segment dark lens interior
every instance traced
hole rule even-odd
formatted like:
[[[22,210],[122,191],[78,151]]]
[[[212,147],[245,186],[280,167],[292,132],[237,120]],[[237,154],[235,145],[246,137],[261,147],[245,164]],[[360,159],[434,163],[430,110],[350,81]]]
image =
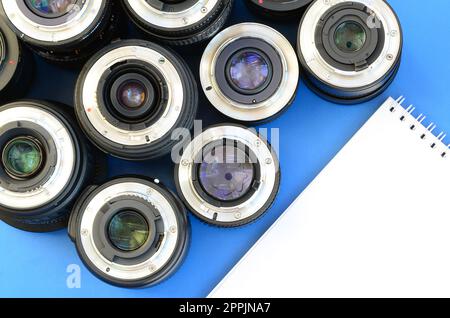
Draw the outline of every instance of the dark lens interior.
[[[65,14],[69,12],[73,7],[73,5],[78,1],[74,0],[27,0],[28,4],[31,9],[44,15],[49,15],[53,16],[55,15],[60,16]]]
[[[335,43],[339,50],[346,52],[356,52],[362,49],[366,41],[367,36],[365,31],[363,27],[359,24],[353,21],[348,21],[342,23],[337,27],[334,35],[334,39]]]
[[[43,161],[44,155],[41,147],[39,141],[32,137],[17,137],[10,141],[4,148],[2,155],[2,163],[7,172],[11,177],[19,179],[24,179],[35,175],[41,168]]]
[[[145,104],[147,97],[147,92],[146,88],[144,84],[134,80],[123,83],[118,90],[118,99],[122,106],[133,109],[141,107]]]
[[[133,211],[124,211],[116,214],[111,220],[108,227],[108,236],[113,245],[120,250],[129,252],[137,250],[145,244],[149,236],[149,226],[146,220],[140,213]]]
[[[269,77],[269,65],[265,58],[259,53],[252,51],[242,51],[231,58],[229,70],[231,82],[242,90],[253,91],[262,87],[267,81]]]
[[[254,168],[244,150],[229,145],[226,145],[213,148],[210,152],[204,154],[204,158],[199,168],[199,180],[202,187],[208,195],[217,200],[222,201],[231,201],[238,200],[245,196],[251,188],[254,178]]]

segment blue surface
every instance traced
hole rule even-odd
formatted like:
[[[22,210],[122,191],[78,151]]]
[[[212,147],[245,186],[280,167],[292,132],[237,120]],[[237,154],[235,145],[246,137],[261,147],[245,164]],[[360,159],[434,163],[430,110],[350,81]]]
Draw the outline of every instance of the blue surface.
[[[81,297],[204,297],[216,285],[227,272],[324,167],[388,96],[404,95],[416,105],[418,114],[422,112],[439,124],[439,128],[450,132],[450,64],[449,59],[450,43],[447,39],[450,22],[442,13],[450,11],[450,2],[446,0],[435,0],[427,3],[417,0],[391,0],[391,4],[399,15],[404,31],[404,50],[402,66],[397,78],[389,89],[381,96],[365,104],[354,106],[338,106],[322,100],[301,84],[295,103],[282,117],[264,127],[280,128],[281,141],[280,158],[283,173],[280,193],[272,209],[255,223],[240,229],[223,229],[207,226],[191,216],[192,240],[187,258],[179,271],[168,280],[153,288],[129,290],[109,286],[91,275],[78,258],[74,247],[64,231],[47,234],[34,234],[22,232],[0,223],[0,296]],[[76,76],[76,71],[62,71],[44,62],[39,62],[36,83],[28,96],[38,98],[50,98],[70,104]],[[155,162],[131,163],[111,158],[111,176],[127,173],[144,173],[149,176],[157,177],[173,188],[173,166],[169,157]],[[81,289],[70,289],[66,287],[67,267],[71,264],[81,265]],[[247,21],[260,21],[248,13],[241,0],[237,0],[231,23]],[[221,121],[207,102],[203,100],[199,117],[211,124]],[[297,30],[297,22],[281,25],[270,24],[286,35],[294,44]],[[200,51],[185,50],[182,54],[186,60],[192,63],[193,71],[197,74]]]

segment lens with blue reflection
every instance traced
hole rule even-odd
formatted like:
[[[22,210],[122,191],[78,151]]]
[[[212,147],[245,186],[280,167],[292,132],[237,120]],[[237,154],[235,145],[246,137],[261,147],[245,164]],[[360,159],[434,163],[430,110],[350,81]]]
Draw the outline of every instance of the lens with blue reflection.
[[[60,16],[65,14],[69,12],[77,1],[75,0],[27,0],[30,7],[40,13],[44,15],[55,15]]]
[[[203,160],[199,168],[199,180],[202,187],[209,196],[216,200],[227,202],[238,200],[244,197],[250,190],[254,180],[254,167],[244,150],[232,146],[224,145],[225,146],[216,147],[204,155]]]
[[[229,66],[229,77],[234,85],[240,89],[246,91],[254,91],[263,87],[268,82],[270,70],[268,61],[260,54],[254,51],[245,50],[235,55],[231,58]]]

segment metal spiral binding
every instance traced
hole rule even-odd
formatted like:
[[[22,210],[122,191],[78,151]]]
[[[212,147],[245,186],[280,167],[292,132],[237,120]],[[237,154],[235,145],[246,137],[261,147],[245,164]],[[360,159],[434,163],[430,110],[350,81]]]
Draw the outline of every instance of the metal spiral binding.
[[[430,145],[431,149],[436,149],[438,145],[438,142],[441,142],[446,149],[450,149],[450,144],[446,145],[442,143],[447,135],[443,132],[436,136],[433,133],[437,126],[436,124],[432,122],[426,128],[426,133],[421,134],[420,137],[421,140],[426,140],[428,136],[432,136],[435,140]],[[405,109],[402,104],[407,100],[401,95],[395,102],[396,105],[390,108],[390,112],[394,113],[397,109],[396,106],[400,106],[405,113],[400,116],[400,121],[404,122],[408,114],[414,117],[413,112],[415,111],[415,107],[412,105]],[[423,123],[426,118],[425,114],[421,114],[415,118],[415,122],[410,126],[410,130],[415,131],[419,126],[423,126]],[[448,150],[441,152],[441,158],[447,158],[449,151]]]

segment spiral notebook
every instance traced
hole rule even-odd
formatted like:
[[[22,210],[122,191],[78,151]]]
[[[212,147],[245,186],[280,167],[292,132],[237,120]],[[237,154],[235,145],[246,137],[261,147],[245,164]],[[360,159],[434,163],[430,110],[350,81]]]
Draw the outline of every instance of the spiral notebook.
[[[209,297],[437,297],[450,297],[450,151],[447,145],[443,144],[444,134],[436,136],[432,133],[436,125],[423,126],[424,116],[414,117],[412,107],[405,109],[402,105],[403,99],[395,100],[390,98],[384,104],[246,255],[212,292]]]

